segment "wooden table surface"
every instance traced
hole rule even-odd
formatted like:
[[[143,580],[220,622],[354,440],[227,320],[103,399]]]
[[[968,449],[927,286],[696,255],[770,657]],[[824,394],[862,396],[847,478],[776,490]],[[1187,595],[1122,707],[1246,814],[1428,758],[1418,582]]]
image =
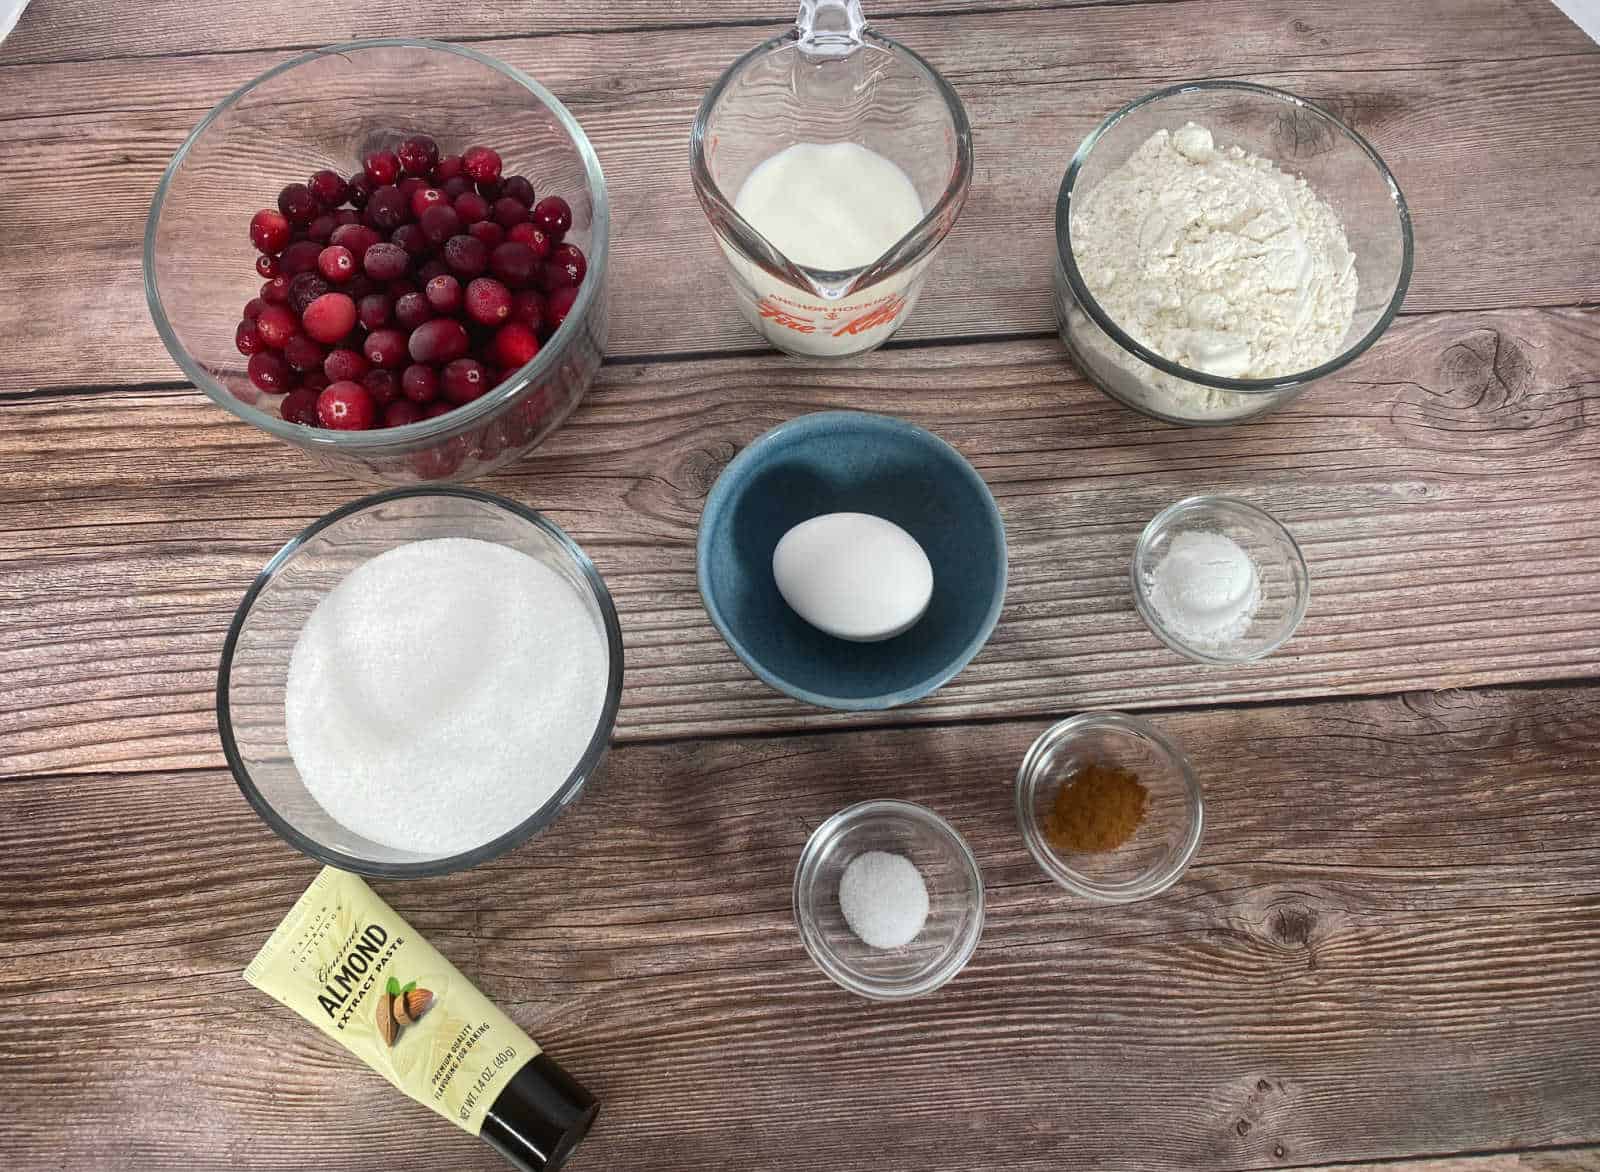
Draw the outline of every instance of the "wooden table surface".
[[[497,1168],[498,1158],[396,1092],[241,980],[242,967],[316,871],[255,818],[223,766],[211,700],[224,629],[254,572],[307,522],[366,490],[303,463],[184,384],[146,316],[138,260],[143,220],[159,173],[190,127],[226,92],[300,49],[353,36],[401,33],[463,39],[539,77],[569,105],[596,143],[614,198],[611,360],[578,415],[543,448],[485,486],[545,510],[592,553],[622,613],[629,679],[614,752],[580,804],[544,836],[467,875],[376,887],[606,1102],[574,1170],[1226,1170],[1330,1165],[1491,1172],[1600,1168],[1600,431],[1600,51],[1546,0],[919,0],[874,14],[950,78],[970,109],[978,161],[970,200],[913,319],[890,349],[845,366],[805,366],[771,354],[738,318],[688,179],[686,141],[696,103],[733,56],[787,24],[789,0],[483,0],[474,3],[35,0],[0,51],[0,1149],[3,1168]],[[1105,112],[1155,87],[1202,76],[1254,78],[1323,101],[1370,138],[1396,172],[1416,215],[1417,269],[1404,314],[1371,353],[1279,415],[1219,431],[1168,428],[1111,404],[1076,375],[1050,325],[1051,207],[1069,153]],[[833,405],[895,413],[935,429],[963,451],[990,483],[1008,525],[1012,581],[999,629],[975,663],[932,699],[888,714],[829,715],[783,699],[751,678],[710,628],[694,590],[693,537],[706,490],[739,446],[785,417]],[[807,832],[838,807],[871,796],[927,802],[966,833],[985,870],[991,909],[981,950],[939,995],[895,1007],[856,1001],[811,968],[792,925],[788,884]],[[1055,717],[1102,704],[1149,711],[1188,747],[1207,788],[1208,833],[1183,882],[1146,904],[1095,908],[1053,887],[1025,854],[1011,817],[1011,777],[1024,748]],[[1125,586],[1125,561],[1145,520],[1181,494],[1240,494],[1284,518],[1307,548],[1314,604],[1295,640],[1259,666],[1217,671],[1180,662],[1142,629]]]

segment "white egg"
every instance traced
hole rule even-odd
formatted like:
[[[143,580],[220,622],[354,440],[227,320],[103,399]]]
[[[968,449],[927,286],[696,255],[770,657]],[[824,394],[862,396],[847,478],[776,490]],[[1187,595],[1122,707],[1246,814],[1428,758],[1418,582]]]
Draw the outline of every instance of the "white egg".
[[[916,539],[896,524],[871,514],[843,512],[817,516],[792,527],[777,544],[772,558],[775,581],[786,603],[805,621],[828,634],[851,641],[870,642],[892,638],[913,626],[926,611],[932,595],[933,577],[930,561]]]

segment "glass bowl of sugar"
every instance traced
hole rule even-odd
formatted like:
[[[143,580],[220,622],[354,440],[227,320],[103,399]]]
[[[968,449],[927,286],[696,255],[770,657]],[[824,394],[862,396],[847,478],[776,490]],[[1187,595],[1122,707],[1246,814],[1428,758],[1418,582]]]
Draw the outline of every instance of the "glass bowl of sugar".
[[[244,597],[227,636],[217,688],[217,720],[228,763],[245,797],[274,831],[306,855],[343,870],[379,877],[414,877],[467,869],[518,845],[545,828],[577,797],[609,745],[621,696],[623,659],[619,622],[609,592],[589,558],[560,528],[535,511],[479,490],[445,486],[394,490],[356,501],[315,522],[268,562]]]
[[[846,990],[875,1001],[903,1000],[933,992],[959,973],[975,951],[984,922],[984,890],[978,863],[961,835],[945,820],[921,805],[895,800],[873,800],[848,807],[823,822],[810,834],[796,871],[792,905],[803,943],[815,966]]]
[[[1194,661],[1216,665],[1237,664],[1266,657],[1292,636],[1306,613],[1310,597],[1309,575],[1302,551],[1289,531],[1268,513],[1245,502],[1224,496],[1202,495],[1184,499],[1163,510],[1147,525],[1136,546],[1130,570],[1136,608],[1148,627],[1169,648]]]

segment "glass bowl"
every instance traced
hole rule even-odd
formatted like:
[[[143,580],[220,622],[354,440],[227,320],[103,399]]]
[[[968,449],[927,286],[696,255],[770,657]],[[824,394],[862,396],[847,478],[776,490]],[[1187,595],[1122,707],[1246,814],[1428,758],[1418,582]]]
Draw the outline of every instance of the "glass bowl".
[[[314,522],[269,561],[241,601],[226,639],[217,686],[217,720],[227,761],[245,797],[273,830],[293,846],[319,862],[364,875],[398,878],[439,874],[469,868],[512,848],[544,829],[576,798],[608,747],[621,697],[623,661],[620,627],[609,592],[589,558],[559,528],[538,513],[506,499],[472,489],[443,486],[396,489],[356,501]],[[604,634],[608,649],[606,694],[599,720],[577,765],[555,793],[509,831],[468,851],[442,857],[419,855],[371,841],[338,823],[318,804],[297,773],[285,739],[285,690],[290,657],[302,627],[319,602],[356,567],[396,546],[430,538],[475,538],[516,549],[555,570],[572,585]]]
[[[469,47],[421,40],[373,38],[303,54],[270,70],[224,99],[205,117],[175,154],[157,189],[146,226],[143,262],[147,301],[158,332],[184,374],[222,407],[329,467],[356,478],[395,483],[470,479],[514,461],[559,427],[581,400],[601,363],[606,335],[605,285],[608,254],[608,202],[598,158],[574,118],[549,92],[526,75]],[[335,431],[287,423],[278,414],[279,396],[262,393],[249,381],[233,335],[245,304],[260,288],[247,226],[256,209],[274,206],[279,189],[324,167],[346,176],[359,170],[364,153],[392,145],[408,133],[430,133],[447,153],[484,140],[502,153],[506,173],[532,177],[538,194],[561,194],[572,205],[573,225],[565,238],[584,249],[588,271],[568,317],[532,360],[480,398],[437,418],[387,430]]]
[[[1409,283],[1413,262],[1413,236],[1407,204],[1394,178],[1373,147],[1328,111],[1287,92],[1244,82],[1216,81],[1180,85],[1147,95],[1113,113],[1088,136],[1073,157],[1061,185],[1056,210],[1056,310],[1060,334],[1084,375],[1110,397],[1156,418],[1179,424],[1226,424],[1268,412],[1287,403],[1307,387],[1347,365],[1374,344],[1396,316]],[[1275,162],[1280,170],[1304,178],[1340,218],[1355,261],[1359,290],[1354,316],[1340,352],[1312,369],[1266,378],[1229,378],[1190,369],[1156,354],[1124,331],[1090,293],[1074,256],[1072,233],[1073,198],[1080,189],[1087,194],[1159,129],[1176,130],[1191,120],[1212,131],[1219,147],[1235,146]]]
[[[1136,608],[1149,629],[1171,649],[1197,662],[1219,665],[1242,663],[1267,656],[1292,636],[1305,615],[1310,599],[1309,572],[1299,545],[1281,523],[1259,508],[1234,498],[1201,495],[1183,499],[1160,512],[1145,528],[1134,551],[1130,572]],[[1219,643],[1188,639],[1163,620],[1151,597],[1156,569],[1176,538],[1187,532],[1220,533],[1244,548],[1254,564],[1261,598],[1247,628]]]
[[[1103,903],[1124,903],[1148,898],[1170,887],[1185,871],[1201,839],[1204,818],[1201,788],[1184,754],[1148,721],[1115,712],[1091,712],[1059,722],[1035,739],[1018,770],[1015,792],[1016,816],[1025,844],[1044,871],[1069,891]],[[1131,837],[1118,847],[1103,851],[1071,851],[1055,844],[1045,830],[1060,788],[1082,768],[1096,762],[1129,769],[1146,789],[1145,816]]]
[[[904,1000],[934,991],[960,972],[976,949],[984,921],[984,890],[978,863],[966,843],[950,824],[923,806],[901,801],[875,800],[848,807],[826,820],[811,835],[801,855],[793,887],[794,912],[804,946],[818,968],[845,989],[873,1000]],[[855,857],[867,851],[885,851],[906,857],[920,870],[927,888],[930,910],[921,932],[905,947],[877,950],[858,939],[845,921],[837,895],[842,872]]]

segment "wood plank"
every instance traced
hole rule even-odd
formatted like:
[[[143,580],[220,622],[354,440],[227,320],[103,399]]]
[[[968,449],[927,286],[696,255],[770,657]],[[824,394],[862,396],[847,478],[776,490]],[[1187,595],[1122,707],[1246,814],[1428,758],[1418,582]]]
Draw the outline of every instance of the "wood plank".
[[[1078,381],[1055,340],[886,351],[868,368],[807,366],[767,357],[607,368],[587,404],[542,450],[485,486],[545,510],[590,551],[621,611],[629,675],[617,734],[624,740],[1047,712],[1096,705],[1166,706],[1600,675],[1599,311],[1528,310],[1406,318],[1359,364],[1274,417],[1228,429],[1180,429],[1145,421]],[[193,393],[163,391],[38,398],[0,411],[0,760],[12,774],[220,765],[212,698],[218,655],[233,609],[259,567],[306,523],[361,492],[352,482],[319,473]],[[749,440],[787,417],[832,407],[898,414],[930,427],[960,448],[992,486],[1008,527],[1011,578],[1005,612],[991,642],[968,669],[928,701],[889,714],[829,715],[781,697],[751,677],[710,627],[696,591],[693,542],[704,497],[724,464]],[[1129,598],[1126,564],[1141,528],[1164,504],[1201,490],[1237,494],[1279,514],[1304,545],[1314,579],[1311,612],[1292,643],[1259,664],[1221,671],[1182,662],[1144,630]]]
[[[1343,0],[1230,0],[1206,7],[1204,21],[1174,20],[1170,5],[1135,4],[1073,10],[890,19],[883,28],[925,51],[961,91],[974,124],[978,164],[971,199],[903,336],[918,339],[1007,335],[1051,329],[1052,205],[1067,160],[1085,134],[1109,110],[1159,85],[1203,75],[1255,77],[1327,102],[1371,138],[1395,169],[1414,205],[1419,261],[1407,307],[1413,311],[1579,303],[1594,298],[1600,239],[1588,226],[1600,221],[1600,136],[1600,51],[1544,0],[1430,0],[1420,5],[1353,5]],[[10,160],[0,191],[16,229],[0,232],[0,267],[9,280],[0,310],[0,390],[170,380],[178,374],[148,319],[140,273],[140,246],[148,201],[172,152],[213,101],[285,56],[251,52],[157,60],[14,67],[5,71],[7,117],[0,119],[0,155]],[[538,76],[569,103],[596,143],[614,195],[612,353],[632,356],[762,347],[733,307],[719,255],[690,187],[685,148],[695,107],[722,68],[754,39],[751,28],[651,33],[583,34],[485,43],[482,48]],[[60,199],[55,176],[93,175],[95,199]],[[1471,182],[1463,180],[1460,142],[1472,142]],[[241,305],[253,283],[240,275]]]
[[[1164,715],[1161,724],[1188,747],[1206,787],[1208,833],[1190,873],[1162,898],[1121,908],[1091,907],[1048,884],[1020,845],[1011,814],[1010,773],[1043,721],[620,748],[578,805],[542,838],[465,876],[380,885],[381,892],[606,1101],[600,1124],[573,1168],[828,1169],[987,1167],[1026,1172],[1260,1168],[1600,1141],[1600,868],[1600,690],[1531,688]],[[219,771],[0,781],[0,851],[11,865],[0,898],[0,1034],[9,1087],[0,1140],[11,1167],[365,1167],[403,1146],[410,1168],[498,1168],[494,1157],[402,1097],[238,979],[242,966],[315,870],[270,836]],[[854,1000],[812,970],[790,924],[791,871],[808,831],[838,807],[874,795],[922,800],[955,822],[982,861],[990,900],[983,945],[967,970],[936,996],[892,1008]]]
[[[1343,1164],[1336,1166],[1341,1172],[1595,1172],[1600,1169],[1600,1147],[1579,1147],[1554,1150],[1448,1157],[1436,1159],[1385,1161],[1377,1163]]]

